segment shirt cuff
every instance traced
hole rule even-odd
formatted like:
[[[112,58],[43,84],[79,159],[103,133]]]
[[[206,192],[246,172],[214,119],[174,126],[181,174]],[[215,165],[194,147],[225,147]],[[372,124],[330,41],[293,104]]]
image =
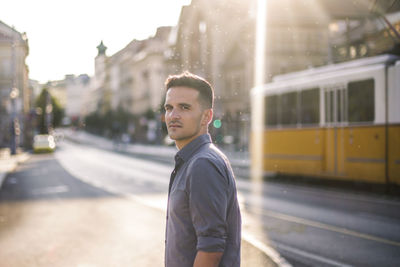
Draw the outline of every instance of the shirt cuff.
[[[224,238],[213,237],[207,236],[198,236],[197,246],[197,250],[200,250],[206,252],[223,252],[225,248],[225,242],[226,242]]]

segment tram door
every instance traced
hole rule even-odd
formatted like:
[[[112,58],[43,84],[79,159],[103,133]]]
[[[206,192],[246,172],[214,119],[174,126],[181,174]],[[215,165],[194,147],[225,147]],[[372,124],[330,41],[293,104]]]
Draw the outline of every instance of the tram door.
[[[325,125],[326,123],[325,134],[325,172],[327,175],[340,176],[344,175],[345,167],[345,148],[344,139],[345,133],[344,124],[347,120],[347,108],[346,87],[344,86],[331,86],[324,89]]]

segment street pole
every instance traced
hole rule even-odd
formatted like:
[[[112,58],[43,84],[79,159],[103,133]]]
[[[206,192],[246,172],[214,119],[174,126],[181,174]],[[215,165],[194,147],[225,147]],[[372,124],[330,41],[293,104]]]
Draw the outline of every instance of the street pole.
[[[19,125],[17,113],[16,103],[19,93],[18,89],[14,87],[15,88],[12,88],[10,93],[11,105],[11,134],[10,147],[12,156],[13,155],[15,155],[17,151],[18,142],[19,134]]]
[[[19,128],[18,113],[16,103],[17,99],[19,95],[19,91],[17,87],[16,86],[17,75],[16,52],[16,45],[15,34],[13,31],[12,52],[12,69],[13,73],[12,82],[12,86],[10,94],[11,107],[10,122],[10,146],[11,154],[14,155],[17,153],[18,142],[19,134]]]
[[[46,99],[45,114],[47,133],[50,134],[51,134],[52,130],[52,114],[53,108],[51,100],[51,96],[49,91],[45,91],[47,92]]]

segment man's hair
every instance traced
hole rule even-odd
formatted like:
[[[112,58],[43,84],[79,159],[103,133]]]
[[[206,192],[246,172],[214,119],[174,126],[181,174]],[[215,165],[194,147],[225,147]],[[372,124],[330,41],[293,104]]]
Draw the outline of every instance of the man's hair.
[[[207,108],[213,108],[214,96],[214,92],[213,88],[209,82],[203,78],[187,71],[177,75],[171,75],[166,79],[165,84],[165,88],[167,92],[171,87],[188,87],[194,89],[199,92],[199,100],[203,107]]]

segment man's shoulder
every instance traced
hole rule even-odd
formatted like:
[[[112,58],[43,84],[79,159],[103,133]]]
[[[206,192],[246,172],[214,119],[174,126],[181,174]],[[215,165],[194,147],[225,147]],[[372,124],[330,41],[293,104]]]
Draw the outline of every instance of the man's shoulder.
[[[214,161],[217,160],[217,161],[221,160],[223,161],[227,161],[227,157],[225,155],[218,147],[211,143],[205,145],[200,149],[197,152],[193,157],[192,159],[195,160],[206,159],[210,159]]]
[[[193,156],[189,161],[186,170],[190,177],[198,180],[199,177],[203,181],[207,180],[206,184],[212,184],[218,180],[225,181],[224,186],[230,183],[229,167],[229,163],[225,161],[224,156],[218,149],[214,150],[211,144],[208,148],[204,148]],[[214,179],[219,176],[222,179]]]
[[[194,154],[189,161],[188,167],[191,169],[196,168],[200,168],[204,167],[205,168],[213,166],[218,169],[221,170],[228,168],[229,168],[230,164],[228,159],[222,151],[217,148],[214,144],[210,143],[210,144],[205,145]]]

